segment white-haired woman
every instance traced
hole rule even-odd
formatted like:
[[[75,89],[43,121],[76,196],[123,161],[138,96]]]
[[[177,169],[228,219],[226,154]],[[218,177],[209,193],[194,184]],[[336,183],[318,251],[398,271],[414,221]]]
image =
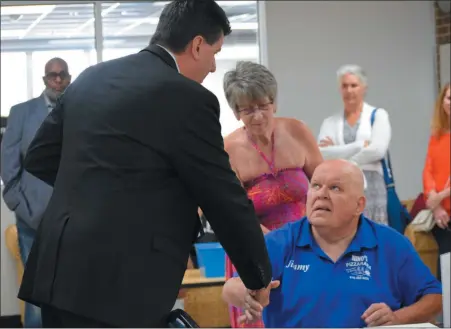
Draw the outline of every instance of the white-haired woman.
[[[224,89],[226,98],[237,119],[242,120],[244,127],[236,130],[225,138],[225,149],[229,155],[231,164],[253,203],[264,233],[280,227],[289,222],[296,221],[304,216],[307,191],[310,178],[317,165],[323,161],[315,138],[305,124],[295,119],[275,117],[276,108],[277,84],[275,77],[267,68],[262,65],[246,61],[237,63],[236,68],[226,73],[224,79]],[[238,318],[243,314],[241,310],[231,308],[231,327],[265,327],[261,321],[249,323],[239,323]],[[227,258],[226,277],[229,278],[233,275],[234,269],[231,262]]]
[[[384,158],[389,147],[391,136],[391,128],[388,112],[381,108],[377,109],[373,126],[371,126],[371,114],[376,107],[365,103],[365,97],[367,86],[367,77],[363,69],[356,65],[344,65],[337,72],[339,85],[344,107],[342,111],[325,119],[322,124],[318,139],[321,153],[325,159],[346,159],[356,163],[363,171],[366,181],[366,188],[365,193],[367,200],[367,205],[365,211],[366,216],[379,223],[388,224],[387,207],[387,194],[380,160]]]

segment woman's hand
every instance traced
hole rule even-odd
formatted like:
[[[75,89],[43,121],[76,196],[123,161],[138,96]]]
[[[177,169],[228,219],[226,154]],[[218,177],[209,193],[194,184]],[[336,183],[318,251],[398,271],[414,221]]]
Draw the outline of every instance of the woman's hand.
[[[439,194],[441,198],[442,201],[444,199],[450,197],[450,191],[451,193],[450,187],[448,187],[446,188],[439,193]]]
[[[437,193],[438,192],[432,191],[429,195],[426,204],[429,209],[433,210],[440,205],[440,204],[445,198],[450,197],[450,187],[443,189],[442,191]]]
[[[433,211],[433,213],[434,219],[438,227],[442,228],[440,229],[445,229],[448,227],[450,220],[450,218],[447,212],[441,206],[437,206]]]
[[[441,194],[434,191],[431,191],[427,199],[426,204],[427,207],[432,210],[439,206],[440,202],[442,201]]]

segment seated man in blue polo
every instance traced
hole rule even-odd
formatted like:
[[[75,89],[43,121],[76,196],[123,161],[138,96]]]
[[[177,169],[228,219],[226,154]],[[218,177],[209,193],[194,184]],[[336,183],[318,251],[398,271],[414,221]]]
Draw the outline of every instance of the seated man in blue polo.
[[[365,205],[363,173],[353,164],[343,160],[330,160],[319,165],[312,176],[307,198],[307,216],[296,222],[287,225],[266,235],[267,246],[273,269],[273,283],[257,293],[247,291],[238,276],[228,280],[224,286],[223,297],[226,302],[236,307],[244,309],[243,322],[251,323],[262,316],[266,327],[295,327],[299,328],[328,327],[357,328],[361,327],[428,322],[442,310],[441,286],[421,260],[412,245],[405,237],[388,227],[377,224],[362,215]]]

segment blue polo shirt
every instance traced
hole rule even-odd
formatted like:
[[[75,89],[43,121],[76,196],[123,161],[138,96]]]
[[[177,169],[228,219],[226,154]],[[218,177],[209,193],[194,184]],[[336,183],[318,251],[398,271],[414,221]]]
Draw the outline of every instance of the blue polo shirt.
[[[441,294],[441,285],[422,262],[409,240],[391,228],[381,225],[361,216],[357,233],[347,250],[335,264],[321,249],[315,241],[311,232],[311,226],[306,217],[296,222],[287,225],[266,235],[266,242],[273,269],[273,279],[281,282],[280,287],[271,291],[270,303],[263,313],[263,319],[266,327],[292,327],[302,328],[349,327],[358,328],[367,326],[361,317],[365,310],[373,303],[385,303],[394,311],[414,303],[426,294]]]

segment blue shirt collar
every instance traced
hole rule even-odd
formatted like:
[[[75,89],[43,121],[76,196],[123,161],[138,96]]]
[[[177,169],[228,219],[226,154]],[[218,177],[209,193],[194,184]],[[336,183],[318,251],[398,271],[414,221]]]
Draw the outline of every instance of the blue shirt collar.
[[[359,251],[364,248],[369,249],[373,248],[377,246],[377,239],[374,230],[373,225],[377,225],[369,219],[362,215],[361,215],[359,219],[358,229],[354,238],[348,248],[347,252],[355,251]],[[311,225],[306,217],[304,217],[304,220],[300,228],[300,231],[297,240],[296,245],[300,247],[313,246],[313,236],[311,230]]]

